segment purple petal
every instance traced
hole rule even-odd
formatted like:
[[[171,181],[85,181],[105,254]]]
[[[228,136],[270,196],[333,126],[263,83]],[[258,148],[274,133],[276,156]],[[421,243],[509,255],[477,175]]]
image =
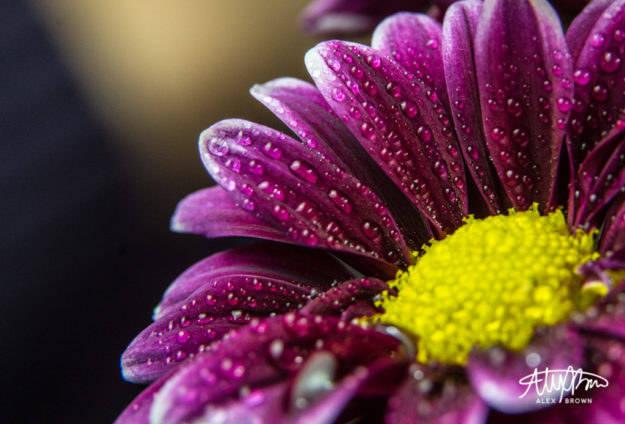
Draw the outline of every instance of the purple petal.
[[[602,230],[602,236],[599,251],[603,255],[608,257],[612,256],[615,252],[623,251],[625,248],[625,193],[618,195],[617,197],[608,211],[604,220],[604,227]],[[625,254],[621,258],[625,261]]]
[[[420,209],[441,232],[449,232],[461,225],[462,218],[466,213],[466,185],[463,166],[453,129],[449,126],[450,121],[435,93],[396,64],[371,48],[356,44],[333,41],[322,43],[307,53],[306,62],[308,69],[324,97],[382,169]]]
[[[609,381],[609,387],[597,387],[590,393],[592,400],[592,405],[575,405],[570,414],[576,418],[580,424],[585,423],[617,424],[625,422],[625,379],[625,345],[622,340],[613,340],[602,338],[589,338],[588,342],[591,351],[590,358],[589,371],[596,373]],[[579,394],[579,398],[585,394]]]
[[[615,197],[622,192],[625,185],[625,121],[622,126],[617,125],[610,132],[586,157],[579,167],[575,181],[575,196],[572,197],[576,206],[574,210],[575,220],[575,226],[589,227],[594,223],[596,215]]]
[[[400,265],[409,261],[408,251],[396,224],[387,209],[369,188],[316,152],[281,133],[266,127],[239,120],[228,120],[219,122],[203,132],[200,138],[200,149],[202,160],[214,179],[222,185],[236,202],[249,212],[288,235],[294,241],[305,245],[350,252]]]
[[[423,0],[388,0],[381,2],[377,0],[362,0],[358,1],[348,0],[317,0],[310,3],[303,12],[299,22],[305,31],[314,34],[342,34],[363,32],[372,29],[385,17],[399,11],[417,11],[422,9],[431,2]]]
[[[474,41],[478,20],[482,7],[481,0],[457,2],[449,8],[443,23],[443,57],[451,110],[462,152],[470,173],[478,189],[485,200],[491,214],[501,213],[503,209],[512,205],[503,202],[508,198],[502,199],[499,194],[504,192],[500,182],[492,173],[487,150],[482,140],[485,140],[483,129],[475,61]]]
[[[317,88],[309,83],[292,78],[281,78],[252,88],[251,93],[285,123],[309,147],[318,151],[342,168],[347,169],[358,179],[371,188],[388,206],[408,243],[415,250],[433,237],[420,214],[374,162],[355,137],[334,113]]]
[[[447,91],[441,53],[442,38],[441,33],[441,25],[430,17],[422,14],[404,13],[399,13],[384,20],[375,30],[372,37],[372,47],[393,59],[409,72],[425,82],[427,86],[431,87],[440,99],[444,106],[448,108],[449,102],[447,96]]]
[[[622,64],[623,58],[623,42],[625,38],[625,0],[599,0],[591,3],[574,21],[567,32],[567,39],[574,59],[575,102],[569,122],[569,147],[574,165],[578,165],[584,158],[604,137],[619,119],[625,103],[624,97],[620,94],[625,90],[625,68]]]
[[[272,278],[267,278],[262,275],[252,274],[227,275],[210,279],[211,283],[206,283],[175,308],[171,308],[143,331],[132,341],[122,356],[122,366],[124,378],[130,381],[142,383],[152,381],[178,366],[184,360],[206,350],[211,350],[210,344],[220,339],[232,330],[247,324],[255,317],[264,317],[274,313],[281,313],[296,309],[306,302],[311,292],[311,287]]]
[[[305,315],[335,315],[339,316],[348,308],[359,301],[366,300],[373,307],[372,297],[389,288],[388,285],[383,281],[373,278],[363,278],[346,281],[326,291],[319,296],[309,301],[300,312]]]
[[[234,202],[221,187],[211,187],[193,193],[185,197],[178,205],[171,220],[171,229],[177,232],[198,234],[210,238],[233,236],[253,237],[289,243],[293,242],[291,238],[285,235],[279,230],[254,217],[245,211]]]
[[[172,375],[168,375],[153,383],[136,397],[124,410],[118,417],[114,423],[115,424],[150,424],[149,418],[150,410],[152,406],[155,396],[164,384]]]
[[[189,297],[197,290],[212,282],[214,278],[233,275],[255,275],[263,278],[287,281],[305,284],[311,286],[323,286],[327,287],[334,282],[352,279],[354,274],[343,264],[327,252],[291,246],[269,243],[259,243],[253,245],[227,250],[213,255],[195,264],[179,276],[167,289],[161,302],[155,312],[155,318],[161,317],[179,303],[189,301]]]
[[[519,380],[530,375],[537,369],[541,371],[547,367],[552,370],[561,369],[567,369],[570,365],[575,369],[579,368],[583,359],[582,345],[575,333],[562,326],[556,326],[537,330],[533,340],[528,347],[518,354],[497,347],[472,354],[467,367],[468,376],[472,386],[485,402],[490,406],[505,413],[522,413],[545,407],[545,403],[537,403],[538,393],[534,386],[522,385]],[[544,393],[542,398],[553,396],[559,399],[560,393],[554,391],[550,394]]]
[[[485,422],[488,409],[467,383],[452,372],[448,372],[417,364],[413,364],[410,369],[410,376],[400,386],[395,395],[389,399],[386,420],[386,424],[475,424]]]
[[[611,338],[616,338],[625,341],[625,283],[622,281],[613,281],[614,285],[611,289],[607,296],[600,300],[597,304],[592,306],[577,322],[577,326],[587,333],[592,334],[599,334]]]
[[[203,415],[207,409],[235,405],[237,401],[248,402],[253,399],[274,410],[278,406],[264,395],[266,389],[294,377],[293,384],[290,388],[291,398],[282,398],[281,407],[273,415],[273,422],[283,422],[289,417],[303,412],[329,396],[341,394],[341,376],[348,376],[358,369],[366,373],[366,367],[397,353],[398,344],[393,338],[346,324],[335,318],[317,316],[309,318],[290,314],[256,322],[231,335],[216,345],[211,353],[202,355],[180,369],[159,393],[152,409],[151,418],[154,423],[174,423],[192,420]],[[335,408],[330,404],[331,413],[324,416],[331,422],[340,411],[344,400],[340,398]],[[254,413],[264,415],[257,407]]]
[[[571,60],[558,17],[549,4],[542,0],[486,0],[478,25],[475,40],[475,57],[486,143],[499,177],[503,182],[515,209],[526,209],[534,202],[538,202],[543,211],[554,208],[555,185],[562,142],[573,95],[573,72]]]

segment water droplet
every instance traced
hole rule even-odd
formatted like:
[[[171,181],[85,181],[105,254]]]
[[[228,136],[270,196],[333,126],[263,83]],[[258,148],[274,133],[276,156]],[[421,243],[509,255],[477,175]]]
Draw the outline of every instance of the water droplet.
[[[583,86],[587,85],[590,81],[591,77],[591,73],[589,70],[585,69],[577,69],[574,73],[574,80],[576,84]]]
[[[428,126],[424,125],[417,128],[416,132],[417,136],[424,142],[428,142],[432,139],[432,134],[431,130]]]
[[[523,108],[521,102],[517,99],[512,97],[507,99],[506,104],[506,108],[507,110],[512,116],[519,117],[521,116],[523,112]]]
[[[217,302],[217,298],[214,296],[210,294],[209,293],[206,297],[206,304],[210,306],[214,306]]]
[[[594,86],[591,91],[591,96],[596,100],[602,102],[607,100],[609,92],[608,93],[608,88],[604,85],[600,83]]]
[[[512,136],[512,141],[517,144],[524,147],[525,146],[529,143],[529,135],[527,129],[523,127],[519,127],[514,129],[511,134]]]
[[[184,360],[187,356],[187,353],[181,350],[178,350],[175,355],[175,359],[176,361],[180,361]]]
[[[400,106],[405,115],[410,118],[417,116],[419,111],[417,105],[412,102],[408,100],[401,102]]]
[[[612,73],[618,70],[621,65],[622,59],[614,52],[609,50],[604,52],[604,54],[600,56],[599,65],[600,69],[607,73]]]
[[[272,214],[278,219],[282,221],[284,221],[288,219],[289,218],[289,214],[287,210],[284,206],[280,205],[275,205],[273,209],[272,210]]]
[[[236,158],[230,158],[226,161],[225,166],[231,170],[236,173],[240,173],[241,165],[240,160]]]
[[[591,36],[590,41],[590,45],[596,48],[598,48],[602,46],[605,40],[605,36],[603,33],[597,32]]]
[[[257,186],[264,192],[274,198],[281,201],[284,200],[285,196],[284,192],[281,187],[276,184],[272,183],[268,181],[263,181]]]
[[[258,162],[255,160],[251,160],[248,164],[249,171],[257,175],[262,175],[264,171],[264,167],[263,167],[262,163]]]
[[[376,86],[372,81],[368,80],[364,83],[365,92],[366,91],[369,95],[374,96],[376,93],[377,95],[378,90]]]
[[[375,129],[373,125],[367,122],[364,122],[360,127],[360,131],[363,136],[372,141],[376,134]]]
[[[402,90],[401,86],[398,82],[392,81],[388,83],[387,82],[386,88],[387,92],[397,99],[400,99]]]
[[[557,104],[556,102],[557,107],[561,112],[565,112],[569,111],[572,107],[572,104],[570,100],[566,98],[562,97],[561,97],[557,99]]]
[[[376,224],[369,221],[366,221],[361,224],[361,228],[366,237],[372,240],[373,240],[377,239],[380,235],[380,227]]]
[[[180,330],[177,334],[176,337],[176,341],[179,343],[183,344],[188,342],[191,336],[189,332],[184,330]]]
[[[327,196],[332,200],[335,205],[348,214],[352,211],[352,207],[351,203],[348,198],[336,190],[332,189]]]
[[[618,42],[623,42],[621,41],[625,40],[625,31],[619,28],[614,31],[613,36],[614,40]]]
[[[256,206],[254,201],[248,198],[244,198],[240,203],[242,208],[248,211],[252,211],[255,210],[255,206]]]
[[[495,141],[501,141],[505,136],[505,130],[501,127],[496,127],[491,130],[490,135],[491,139]]]
[[[352,66],[350,70],[350,73],[355,77],[359,79],[362,78],[363,74],[364,74],[362,68],[361,68],[357,66]]]
[[[280,148],[272,143],[271,142],[267,142],[262,148],[263,153],[267,156],[273,159],[278,159],[282,156],[282,152]]]
[[[229,148],[226,140],[219,138],[215,137],[210,139],[208,149],[211,154],[218,157],[223,157],[229,152]]]
[[[332,98],[337,101],[340,102],[341,102],[346,99],[345,98],[346,96],[344,91],[340,88],[334,88],[332,91]]]
[[[315,183],[317,181],[318,177],[311,165],[303,161],[296,160],[291,163],[290,167],[291,171],[301,178],[311,183]]]
[[[376,69],[380,67],[381,66],[381,62],[380,58],[374,55],[368,55],[366,59],[367,63],[373,68]]]

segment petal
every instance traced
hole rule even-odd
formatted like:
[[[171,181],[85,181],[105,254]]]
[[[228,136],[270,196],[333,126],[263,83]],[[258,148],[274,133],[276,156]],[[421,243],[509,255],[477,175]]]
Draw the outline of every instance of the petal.
[[[577,335],[561,325],[538,330],[529,346],[520,353],[510,352],[497,347],[484,351],[474,353],[470,358],[467,370],[470,382],[474,389],[489,406],[505,413],[517,414],[545,407],[544,403],[537,402],[539,396],[533,384],[523,384],[519,381],[527,377],[529,383],[529,377],[535,370],[548,368],[553,370],[566,369],[571,365],[575,370],[581,365],[583,358],[582,344]],[[560,392],[553,391],[551,394],[543,393],[542,398],[554,397],[559,398]]]
[[[178,205],[171,220],[171,229],[177,232],[198,234],[210,238],[233,236],[253,237],[283,242],[292,243],[292,239],[286,236],[279,230],[254,217],[245,211],[234,202],[221,187],[216,186],[195,192],[185,197]]]
[[[292,314],[253,323],[225,339],[209,354],[201,355],[177,372],[158,394],[151,412],[151,418],[154,423],[173,423],[190,421],[202,415],[205,410],[233,404],[243,395],[242,403],[246,400],[240,389],[248,387],[248,398],[254,394],[261,394],[260,403],[275,410],[276,404],[263,395],[266,388],[293,378],[293,384],[290,388],[291,398],[282,397],[281,408],[273,414],[273,422],[281,422],[290,416],[302,413],[329,395],[340,395],[341,383],[340,376],[348,376],[361,367],[366,367],[397,353],[398,343],[388,336],[342,323],[335,318],[317,316],[313,318],[299,317]],[[326,416],[322,422],[331,422],[340,411],[330,407],[333,417]],[[264,415],[257,409],[256,414]]]
[[[438,370],[418,364],[413,364],[410,369],[410,376],[401,384],[396,393],[389,399],[386,420],[386,424],[410,424],[414,423],[427,424],[475,424],[485,422],[488,410],[486,406],[466,382],[452,371]]]
[[[491,214],[501,213],[504,208],[511,206],[507,201],[507,197],[502,198],[498,193],[505,193],[500,182],[495,176],[490,164],[488,153],[484,142],[485,138],[482,127],[482,117],[476,71],[474,45],[473,41],[482,7],[481,0],[457,2],[449,8],[443,23],[443,59],[451,110],[462,152],[470,173],[478,189],[485,200]]]
[[[625,65],[622,66],[625,35],[625,0],[599,0],[591,3],[573,22],[567,32],[567,40],[571,48],[575,67],[575,103],[571,113],[569,125],[569,147],[574,165],[578,166],[585,157],[604,137],[619,119],[625,103],[624,97],[620,94],[625,90]]]
[[[248,246],[227,250],[213,255],[197,263],[185,271],[169,286],[155,312],[155,318],[159,318],[169,311],[173,305],[189,301],[189,297],[197,290],[212,282],[214,278],[232,275],[253,275],[269,279],[274,279],[315,286],[327,287],[334,282],[348,280],[354,277],[353,271],[348,270],[346,266],[327,252],[271,243],[259,243]]]
[[[373,307],[372,298],[383,291],[388,289],[388,285],[383,281],[373,278],[362,278],[346,281],[324,292],[319,296],[309,301],[300,312],[305,315],[335,315],[340,316],[347,308],[361,300],[368,300],[370,305]]]
[[[376,0],[362,0],[358,1],[348,0],[317,0],[310,3],[303,12],[299,22],[305,31],[314,34],[342,34],[362,32],[372,29],[385,17],[399,11],[414,10],[421,10],[431,2],[422,0],[387,0],[383,2]]]
[[[354,253],[400,265],[409,262],[408,251],[396,224],[388,211],[377,196],[365,185],[327,160],[322,155],[285,135],[266,127],[239,120],[226,120],[218,123],[203,132],[200,137],[200,153],[206,167],[216,181],[220,183],[237,203],[257,217],[280,230],[294,241],[306,245]]]
[[[602,299],[595,305],[585,312],[585,314],[577,320],[577,326],[587,334],[598,334],[606,337],[619,339],[625,342],[625,283],[622,281],[616,281],[607,296]]]
[[[604,220],[604,227],[602,230],[602,234],[599,251],[603,255],[609,257],[616,252],[625,250],[625,192],[617,197],[608,211]],[[625,260],[625,254],[620,258]]]
[[[475,42],[475,57],[486,143],[499,177],[503,182],[515,209],[526,209],[534,202],[538,202],[544,212],[554,207],[555,186],[562,141],[573,94],[573,74],[572,65],[558,17],[549,4],[542,0],[486,0],[478,24]]]
[[[576,405],[571,414],[577,418],[579,423],[590,423],[617,424],[625,422],[625,379],[625,345],[622,340],[611,340],[600,337],[596,338],[592,337],[587,340],[591,350],[590,358],[589,371],[596,373],[606,379],[609,385],[605,387],[597,387],[589,393],[592,397],[592,405]],[[583,397],[585,392],[581,393],[576,397]]]
[[[393,59],[409,72],[425,82],[427,86],[431,87],[440,99],[444,106],[448,107],[447,91],[441,53],[442,38],[441,33],[441,25],[427,15],[408,13],[399,13],[386,19],[378,25],[372,36],[372,47]]]
[[[311,287],[253,274],[240,274],[212,278],[210,284],[204,284],[175,309],[171,308],[137,336],[123,353],[121,362],[124,378],[129,381],[141,383],[153,381],[179,365],[184,360],[206,350],[211,350],[211,344],[233,330],[247,324],[255,317],[264,317],[274,313],[281,313],[296,309],[306,302],[311,292]]]
[[[332,41],[319,44],[306,54],[306,64],[316,84],[328,102],[381,168],[420,209],[441,232],[450,232],[461,224],[462,218],[466,213],[466,199],[464,171],[456,140],[443,106],[432,91],[419,80],[405,74],[405,70],[376,51],[368,47],[356,44]]]
[[[579,167],[575,181],[576,192],[574,197],[575,209],[575,226],[595,227],[596,215],[619,194],[623,192],[625,185],[625,120],[623,126],[615,126],[610,132],[586,157]]]
[[[317,88],[307,82],[291,78],[280,78],[261,85],[254,86],[251,91],[252,95],[260,101],[282,120],[307,146],[318,151],[342,168],[349,170],[355,177],[370,187],[388,206],[402,233],[412,248],[417,249],[433,237],[422,217],[396,186],[375,163],[348,129],[334,113]]]
[[[149,424],[149,414],[155,397],[158,392],[171,375],[168,375],[153,383],[136,397],[124,410],[118,417],[114,423],[115,424]]]

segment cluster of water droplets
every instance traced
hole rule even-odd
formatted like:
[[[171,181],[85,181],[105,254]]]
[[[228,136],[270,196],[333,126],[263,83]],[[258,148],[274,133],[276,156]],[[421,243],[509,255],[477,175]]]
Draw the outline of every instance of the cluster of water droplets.
[[[464,214],[466,196],[463,164],[453,129],[450,125],[450,120],[437,92],[418,77],[379,55],[373,49],[337,42],[330,42],[318,49],[322,62],[311,62],[308,66],[322,91],[326,90],[334,109],[341,112],[340,116],[348,127],[356,134],[374,159],[389,176],[440,228],[454,227]],[[420,74],[428,74],[425,68]]]
[[[242,208],[261,219],[270,221],[283,229],[290,238],[306,245],[313,246],[323,245],[337,249],[353,250],[393,262],[404,261],[407,253],[400,251],[401,236],[394,221],[384,205],[372,190],[329,160],[327,156],[276,131],[240,121],[236,123],[237,131],[212,127],[204,133],[202,144],[206,145],[203,156],[204,162],[215,178],[233,197]]]
[[[155,348],[153,356],[148,357],[145,364],[147,368],[168,366],[184,360],[208,349],[211,343],[222,338],[226,333],[239,326],[248,324],[252,318],[291,310],[300,307],[308,298],[311,290],[307,287],[261,277],[226,276],[218,278],[203,286],[175,308],[169,307],[169,312],[160,318],[145,331],[149,343]],[[144,343],[144,339],[140,336],[135,340]]]
[[[625,113],[625,110],[616,99],[625,95],[625,87],[623,61],[625,50],[625,19],[622,9],[614,14],[608,10],[595,25],[578,60],[577,67],[574,73],[575,91],[576,100],[573,105],[569,127],[573,141],[572,146],[575,157],[578,161],[589,153],[608,133],[618,122]]]

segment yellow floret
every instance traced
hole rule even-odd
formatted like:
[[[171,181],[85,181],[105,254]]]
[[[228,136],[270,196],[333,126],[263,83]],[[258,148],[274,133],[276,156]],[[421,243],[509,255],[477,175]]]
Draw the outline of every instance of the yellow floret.
[[[594,249],[594,233],[586,233],[580,230],[572,235],[567,227],[563,213],[559,210],[542,217],[535,206],[531,210],[520,212],[510,211],[508,215],[492,216],[482,220],[471,217],[452,235],[441,241],[431,241],[420,256],[414,255],[415,264],[400,273],[388,285],[397,291],[397,296],[385,291],[378,303],[386,312],[374,317],[374,321],[396,326],[414,335],[417,341],[417,360],[424,363],[435,361],[451,364],[465,364],[472,347],[486,348],[496,345],[515,351],[521,350],[529,344],[536,327],[556,324],[567,320],[574,311],[585,309],[606,293],[606,287],[599,283],[582,285],[584,279],[576,271],[578,266],[599,256]]]

